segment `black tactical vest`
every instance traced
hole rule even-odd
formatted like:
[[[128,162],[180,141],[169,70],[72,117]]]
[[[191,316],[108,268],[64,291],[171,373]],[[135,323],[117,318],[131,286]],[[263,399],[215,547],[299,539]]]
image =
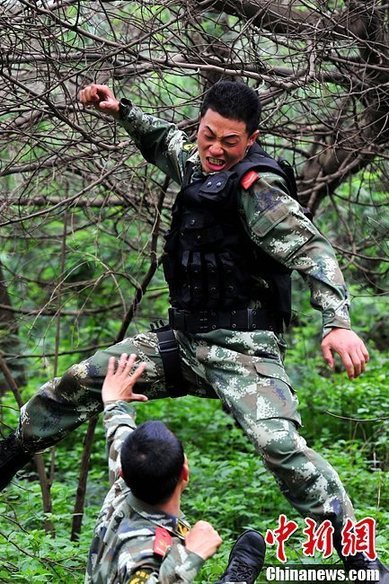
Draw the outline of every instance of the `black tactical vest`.
[[[241,188],[240,180],[249,170],[268,171],[276,172],[285,178],[282,170],[274,159],[268,158],[258,145],[254,143],[245,159],[229,170],[216,173],[191,182],[187,175],[181,190],[178,194],[173,208],[171,230],[167,233],[163,262],[164,270],[170,293],[170,301],[173,308],[190,311],[209,310],[223,311],[246,308],[256,301],[284,322],[289,324],[291,309],[291,292],[290,271],[261,251],[249,238],[238,210],[238,193]]]

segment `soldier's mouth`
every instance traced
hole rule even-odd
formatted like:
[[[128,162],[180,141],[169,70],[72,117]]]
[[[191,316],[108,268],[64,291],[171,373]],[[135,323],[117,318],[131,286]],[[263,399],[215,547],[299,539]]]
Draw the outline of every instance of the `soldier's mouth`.
[[[210,168],[215,171],[220,170],[225,165],[225,161],[223,159],[219,159],[211,157],[207,157],[207,161]]]

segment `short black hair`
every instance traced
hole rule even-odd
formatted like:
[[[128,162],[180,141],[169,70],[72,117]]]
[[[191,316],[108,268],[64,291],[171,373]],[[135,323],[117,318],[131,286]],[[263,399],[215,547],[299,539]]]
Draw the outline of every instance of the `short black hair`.
[[[173,493],[175,488],[179,481],[184,463],[184,452],[182,444],[174,434],[161,421],[147,421],[135,429],[125,440],[122,446],[120,455],[121,459],[122,477],[135,496],[141,500],[151,505],[162,504],[166,502]]]
[[[261,105],[258,95],[255,91],[244,83],[224,80],[226,81],[219,81],[210,88],[205,95],[200,110],[200,117],[203,117],[209,108],[226,118],[245,122],[249,136],[258,128],[260,119]]]

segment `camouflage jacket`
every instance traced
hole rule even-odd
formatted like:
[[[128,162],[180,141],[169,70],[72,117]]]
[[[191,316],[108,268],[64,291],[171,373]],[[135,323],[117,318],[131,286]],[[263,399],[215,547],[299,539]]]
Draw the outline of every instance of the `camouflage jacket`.
[[[119,456],[121,446],[127,435],[136,428],[134,408],[127,403],[119,401],[106,406],[104,412],[104,421],[107,437],[107,445],[109,453],[109,474],[111,489],[105,499],[98,518],[92,543],[89,554],[85,579],[85,584],[157,584],[192,583],[204,561],[201,557],[185,548],[184,537],[190,527],[183,517],[178,518],[158,510],[137,499],[119,476],[120,461]]]
[[[273,258],[291,270],[296,270],[307,282],[311,292],[311,305],[322,312],[323,326],[323,336],[334,327],[350,329],[348,293],[332,246],[304,214],[298,202],[286,194],[281,186],[282,180],[278,175],[269,172],[261,174],[260,178],[247,191],[242,187],[238,197],[239,201],[239,212],[246,230],[254,243]],[[197,172],[201,172],[195,145],[189,141],[186,135],[173,124],[145,113],[126,100],[122,100],[121,123],[130,135],[146,160],[154,164],[177,183],[182,185],[186,163],[190,161],[198,164]]]

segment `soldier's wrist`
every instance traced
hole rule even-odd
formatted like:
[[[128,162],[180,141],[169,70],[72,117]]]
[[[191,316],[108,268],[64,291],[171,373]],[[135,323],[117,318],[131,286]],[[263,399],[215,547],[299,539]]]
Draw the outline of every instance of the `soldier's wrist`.
[[[123,400],[115,399],[117,400],[108,400],[103,402],[103,406],[104,410],[107,410],[117,408],[122,403],[124,403]]]
[[[107,410],[117,408],[124,409],[128,412],[129,411],[135,411],[133,405],[133,401],[130,401],[119,398],[115,400],[111,400],[103,401],[103,406],[104,410]]]
[[[118,119],[120,120],[124,120],[127,118],[128,114],[131,109],[133,104],[130,100],[126,98],[122,98],[119,102],[119,106]]]

